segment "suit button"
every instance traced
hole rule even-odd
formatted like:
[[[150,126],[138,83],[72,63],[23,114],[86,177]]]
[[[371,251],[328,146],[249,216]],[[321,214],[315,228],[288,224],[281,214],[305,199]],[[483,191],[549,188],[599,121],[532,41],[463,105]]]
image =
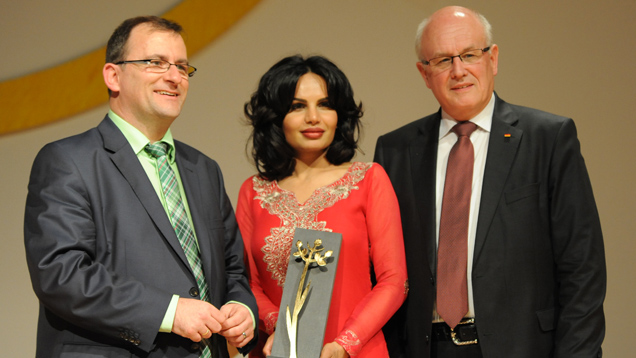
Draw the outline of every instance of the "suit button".
[[[201,348],[199,344],[197,343],[193,343],[191,346],[191,350],[196,351],[202,350],[201,349]]]
[[[193,287],[189,290],[189,294],[193,297],[197,297],[199,294],[199,292],[197,288],[195,287]]]
[[[432,285],[435,285],[435,278],[434,277],[430,277],[430,281]]]

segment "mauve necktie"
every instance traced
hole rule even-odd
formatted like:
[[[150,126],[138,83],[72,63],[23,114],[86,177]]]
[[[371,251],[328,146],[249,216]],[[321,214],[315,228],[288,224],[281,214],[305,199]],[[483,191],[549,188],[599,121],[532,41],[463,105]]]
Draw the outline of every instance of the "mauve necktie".
[[[468,311],[467,278],[467,244],[469,213],[473,172],[474,152],[470,136],[477,127],[474,123],[466,121],[455,125],[451,130],[458,135],[458,140],[452,148],[449,155],[444,188],[440,225],[437,264],[437,311],[441,318],[452,328],[457,325]]]

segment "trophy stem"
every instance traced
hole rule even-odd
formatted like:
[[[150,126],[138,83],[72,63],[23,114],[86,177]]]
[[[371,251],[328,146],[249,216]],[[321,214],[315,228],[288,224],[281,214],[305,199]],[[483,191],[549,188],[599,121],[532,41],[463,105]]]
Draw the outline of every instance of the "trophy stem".
[[[298,241],[296,245],[299,250],[294,255],[301,258],[305,263],[301,276],[296,296],[293,310],[293,314],[290,314],[289,306],[287,306],[286,315],[286,323],[289,341],[290,341],[290,354],[289,358],[297,358],[297,336],[299,315],[307,297],[311,287],[311,279],[305,288],[304,285],[308,271],[312,264],[316,263],[320,266],[326,265],[325,258],[331,257],[332,251],[327,251],[323,257],[318,253],[323,250],[321,240],[317,239],[314,243],[314,246],[308,249],[302,249],[302,242]]]
[[[301,277],[297,293],[293,311],[293,315],[290,315],[289,306],[287,308],[287,312],[286,319],[288,335],[290,342],[290,358],[296,358],[296,338],[298,321],[298,317],[306,298],[309,291],[311,284],[310,280],[307,287],[303,289],[304,284],[309,267],[309,265],[304,265],[304,268]]]

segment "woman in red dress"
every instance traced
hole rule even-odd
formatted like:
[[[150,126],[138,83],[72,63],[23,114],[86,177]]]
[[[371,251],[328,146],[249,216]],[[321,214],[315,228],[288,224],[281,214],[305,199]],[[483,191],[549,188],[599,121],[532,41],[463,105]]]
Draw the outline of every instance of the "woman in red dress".
[[[237,208],[237,220],[244,239],[251,287],[258,302],[261,336],[268,337],[262,351],[270,355],[295,227],[342,233],[342,242],[321,357],[389,357],[381,328],[401,305],[408,290],[399,207],[391,184],[383,168],[374,163],[350,162],[356,151],[363,107],[354,101],[352,88],[345,75],[330,61],[320,56],[309,57],[293,56],[279,61],[261,79],[258,89],[245,106],[246,115],[252,125],[252,155],[259,174],[247,179],[241,187]],[[250,356],[260,356],[260,349],[255,349]],[[372,284],[372,272],[378,283]]]

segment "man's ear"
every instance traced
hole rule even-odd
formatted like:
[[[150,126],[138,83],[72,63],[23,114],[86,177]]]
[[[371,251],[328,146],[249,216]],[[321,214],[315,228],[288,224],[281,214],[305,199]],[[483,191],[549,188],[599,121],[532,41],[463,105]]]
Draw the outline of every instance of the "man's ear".
[[[420,61],[419,60],[416,64],[416,66],[421,75],[425,82],[428,88],[432,88],[430,87],[428,75],[426,71],[426,65],[425,65]]]
[[[112,63],[106,63],[103,68],[103,75],[104,81],[106,85],[111,92],[119,92],[120,88],[119,83],[120,78],[119,75],[119,70],[118,66]]]
[[[498,46],[494,43],[491,47],[490,52],[490,57],[493,74],[494,75],[496,75],[498,71]]]

